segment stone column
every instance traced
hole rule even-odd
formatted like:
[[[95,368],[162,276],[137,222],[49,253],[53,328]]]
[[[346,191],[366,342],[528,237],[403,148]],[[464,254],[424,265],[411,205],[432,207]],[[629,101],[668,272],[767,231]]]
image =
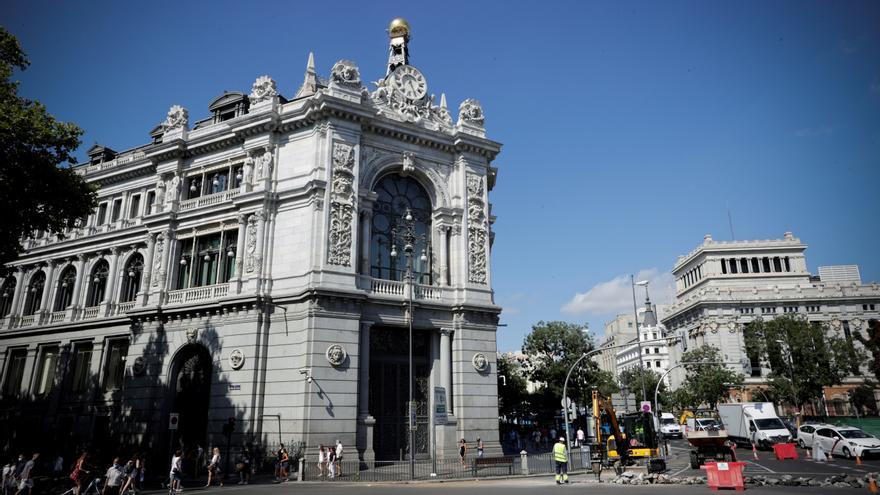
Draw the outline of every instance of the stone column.
[[[372,322],[362,321],[360,327],[360,346],[358,360],[359,374],[357,448],[362,461],[371,461],[375,459],[375,454],[373,448],[373,434],[376,421],[369,413],[369,403],[370,333]]]
[[[85,269],[86,256],[82,253],[77,255],[77,260],[75,263],[76,275],[71,302],[71,311],[75,313],[79,309],[81,301],[82,284],[85,277],[84,273]],[[73,313],[67,317],[72,320]]]
[[[138,305],[145,305],[147,301],[152,275],[152,269],[155,252],[155,234],[148,232],[145,236],[145,240],[147,248],[144,260],[141,278],[141,284],[138,290],[136,300]]]
[[[115,303],[115,294],[116,280],[119,273],[118,266],[119,254],[119,248],[115,247],[110,247],[111,255],[109,261],[107,280],[106,281],[104,298],[101,302],[102,307],[99,311],[101,315],[108,315],[112,307]]]
[[[441,377],[440,381],[441,385],[445,389],[447,397],[447,402],[448,414],[454,415],[450,407],[452,403],[452,372],[451,338],[452,330],[447,328],[440,328],[440,371]]]
[[[46,271],[46,277],[39,309],[38,312],[41,316],[39,318],[41,322],[48,311],[49,298],[53,292],[53,288],[55,284],[54,273],[56,265],[55,261],[51,260],[48,263],[48,267]]]
[[[365,210],[362,211],[361,232],[361,274],[368,276],[371,274],[371,260],[370,256],[371,238],[371,232],[372,210]]]
[[[445,225],[440,225],[440,260],[441,266],[440,270],[441,278],[441,285],[445,286],[449,285],[448,281],[449,265],[448,240],[449,228]]]
[[[245,242],[247,222],[247,214],[243,213],[238,213],[238,230],[236,246],[235,275],[233,279],[233,293],[237,294],[241,292],[241,288],[242,272],[244,268],[244,258],[246,254],[245,246]],[[241,186],[244,187],[244,181]]]
[[[0,328],[12,328],[17,319],[17,308],[18,310],[20,296],[24,287],[25,272],[23,271],[22,267],[15,267],[14,269],[16,281],[16,285],[10,297],[12,298],[10,305],[10,310],[7,316],[0,321]]]

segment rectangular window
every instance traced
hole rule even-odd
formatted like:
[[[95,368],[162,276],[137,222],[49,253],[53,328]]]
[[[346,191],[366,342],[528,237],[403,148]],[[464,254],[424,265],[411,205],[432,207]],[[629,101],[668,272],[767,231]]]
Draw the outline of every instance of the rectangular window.
[[[735,259],[730,259],[729,267],[730,269],[731,274],[736,274],[738,273],[737,264]]]
[[[125,366],[129,344],[127,339],[117,339],[109,342],[109,348],[107,356],[107,362],[105,366],[105,376],[104,391],[112,391],[122,388],[124,378]]]
[[[153,189],[147,193],[145,208],[145,215],[148,215],[154,213],[153,209],[153,205],[156,200],[156,193]]]
[[[3,385],[3,396],[8,398],[11,397],[18,397],[21,393],[22,383],[27,354],[27,349],[15,349],[9,351],[4,384]]]
[[[35,390],[36,395],[42,396],[51,392],[55,382],[59,348],[54,346],[44,348],[41,355]]]
[[[111,222],[115,222],[119,219],[121,215],[122,203],[122,198],[114,199],[111,214]]]
[[[774,271],[778,273],[782,271],[780,259],[779,257],[774,257],[773,260]]]
[[[177,267],[177,272],[176,289],[185,289],[190,287],[191,281],[190,282],[191,267],[193,263],[192,256],[192,248],[194,239],[188,239],[180,240],[179,256],[173,261]]]
[[[727,274],[727,264],[725,259],[723,259],[722,258],[721,263],[722,274]]]
[[[107,203],[106,202],[99,204],[97,215],[97,221],[96,225],[102,225],[106,223],[107,213]]]
[[[749,264],[747,259],[745,258],[740,259],[740,264],[741,272],[745,274],[749,273]]]
[[[789,262],[789,257],[786,256],[784,259],[784,265],[786,273],[791,271],[790,260]]]
[[[185,187],[187,188],[185,193],[187,194],[187,199],[191,199],[199,197],[202,195],[202,175],[198,175],[187,178]]]
[[[76,346],[74,351],[71,384],[71,391],[74,393],[83,393],[88,389],[91,366],[93,347],[91,343],[83,343]]]
[[[132,195],[131,199],[128,218],[135,218],[139,216],[140,202],[140,195]]]
[[[751,258],[752,273],[759,273],[760,271],[758,259],[755,257]]]
[[[762,260],[763,272],[768,274],[771,270],[770,269],[770,263],[769,258],[765,257]]]
[[[661,364],[661,362],[659,361],[655,361],[655,367],[660,368]]]

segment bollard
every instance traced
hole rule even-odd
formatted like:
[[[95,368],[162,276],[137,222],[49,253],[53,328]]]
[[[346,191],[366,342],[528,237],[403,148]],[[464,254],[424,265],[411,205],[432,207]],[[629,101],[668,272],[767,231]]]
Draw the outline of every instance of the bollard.
[[[304,456],[299,459],[298,476],[298,481],[302,481],[304,480],[305,460]]]
[[[527,452],[523,449],[520,453],[521,459],[521,474],[526,475],[530,474],[529,473]]]

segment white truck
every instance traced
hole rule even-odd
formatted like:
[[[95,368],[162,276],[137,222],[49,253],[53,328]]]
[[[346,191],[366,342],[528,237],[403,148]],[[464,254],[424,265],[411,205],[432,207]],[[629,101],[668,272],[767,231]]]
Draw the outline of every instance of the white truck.
[[[730,439],[738,443],[750,445],[755,444],[758,448],[767,449],[771,448],[773,444],[791,442],[791,433],[777,415],[773,404],[769,402],[757,403],[742,403],[718,404],[717,408],[719,416]]]
[[[675,416],[670,413],[661,413],[659,427],[662,438],[682,438],[682,429],[676,420]]]

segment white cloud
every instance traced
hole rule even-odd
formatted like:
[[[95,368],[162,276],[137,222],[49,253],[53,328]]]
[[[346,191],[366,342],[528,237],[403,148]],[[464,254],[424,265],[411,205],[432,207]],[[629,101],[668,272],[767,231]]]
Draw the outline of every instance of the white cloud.
[[[632,310],[632,291],[630,277],[626,275],[620,275],[608,281],[598,283],[584,293],[578,293],[561,308],[561,312],[572,315],[581,315],[585,314],[604,315],[617,314]],[[675,294],[674,290],[675,284],[671,272],[661,272],[655,268],[640,270],[635,277],[635,281],[648,280],[650,293],[652,301],[657,304],[668,304],[672,302]],[[636,287],[636,295],[639,306],[644,302],[644,290],[640,287]]]

